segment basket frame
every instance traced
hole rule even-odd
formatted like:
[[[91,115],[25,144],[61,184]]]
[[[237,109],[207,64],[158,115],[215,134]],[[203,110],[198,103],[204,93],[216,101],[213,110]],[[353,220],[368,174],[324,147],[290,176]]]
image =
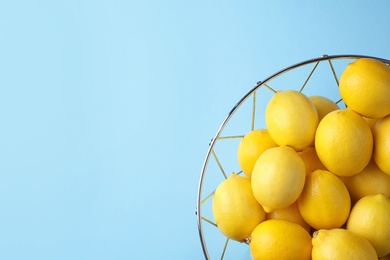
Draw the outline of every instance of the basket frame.
[[[198,187],[196,208],[195,213],[197,217],[197,221],[199,236],[203,252],[206,260],[210,258],[207,247],[203,229],[202,208],[202,189],[206,172],[208,165],[210,157],[217,140],[227,124],[232,117],[241,105],[258,89],[263,85],[281,75],[292,70],[309,64],[316,63],[324,61],[329,61],[343,59],[349,59],[370,58],[378,60],[388,65],[390,64],[390,60],[378,57],[373,56],[361,55],[356,55],[353,54],[349,55],[324,55],[320,57],[306,60],[292,65],[285,68],[267,77],[263,81],[258,81],[252,89],[239,100],[236,104],[230,111],[222,122],[213,138],[211,139],[202,167]],[[223,259],[224,253],[223,252],[221,259]],[[225,246],[226,248],[228,239]]]

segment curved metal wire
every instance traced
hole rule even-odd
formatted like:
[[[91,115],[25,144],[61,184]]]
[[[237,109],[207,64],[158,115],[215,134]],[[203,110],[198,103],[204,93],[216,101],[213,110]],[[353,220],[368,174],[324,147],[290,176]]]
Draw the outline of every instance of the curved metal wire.
[[[213,154],[213,149],[220,135],[231,118],[238,109],[251,95],[256,93],[255,91],[262,86],[270,87],[266,85],[268,82],[283,74],[299,67],[314,63],[317,63],[313,70],[302,87],[301,90],[304,88],[308,80],[311,76],[319,62],[325,61],[329,61],[333,73],[338,85],[338,80],[331,62],[332,60],[347,59],[370,58],[378,60],[390,65],[390,60],[378,57],[363,55],[322,55],[324,56],[303,61],[290,66],[283,69],[277,72],[266,78],[262,81],[258,81],[252,89],[245,95],[239,101],[231,110],[223,121],[216,133],[214,137],[210,140],[209,146],[202,168],[198,187],[197,202],[196,211],[198,227],[199,234],[203,251],[206,259],[210,259],[210,257],[206,245],[203,229],[202,221],[208,222],[215,226],[217,225],[206,218],[202,217],[202,190],[204,178],[209,161],[210,156]],[[222,259],[225,252],[226,247],[223,252]],[[208,196],[208,197],[212,197],[213,193]],[[252,129],[254,127],[252,121]],[[256,97],[254,94],[254,100]],[[270,90],[274,91],[273,89]]]

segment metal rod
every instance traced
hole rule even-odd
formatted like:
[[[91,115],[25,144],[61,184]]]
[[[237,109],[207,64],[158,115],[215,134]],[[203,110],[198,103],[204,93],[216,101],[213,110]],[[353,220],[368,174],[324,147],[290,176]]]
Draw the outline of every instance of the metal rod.
[[[212,150],[212,153],[221,171],[225,178],[226,179],[228,178],[218,158],[214,150]]]
[[[230,239],[228,238],[227,238],[225,243],[221,257],[221,260],[223,260],[225,255],[226,250]]]
[[[216,223],[215,223],[209,219],[203,216],[201,216],[202,219],[207,222],[211,224],[216,227],[217,227]]]
[[[253,99],[252,114],[252,118],[251,122],[252,121],[251,129],[253,132],[255,125],[255,121],[256,105],[256,91],[254,91],[253,94]]]
[[[337,77],[336,73],[331,60],[328,60],[330,66],[335,80],[337,84],[338,87],[339,85],[339,81]]]
[[[242,138],[245,136],[243,135],[238,135],[236,136],[232,136],[218,137],[218,140],[224,140],[229,139]]]
[[[214,195],[215,191],[215,190],[212,192],[201,201],[201,204],[203,204]]]
[[[303,85],[299,91],[300,92],[302,92],[307,83],[316,69],[318,65],[320,62],[317,62],[311,71],[309,75]]]

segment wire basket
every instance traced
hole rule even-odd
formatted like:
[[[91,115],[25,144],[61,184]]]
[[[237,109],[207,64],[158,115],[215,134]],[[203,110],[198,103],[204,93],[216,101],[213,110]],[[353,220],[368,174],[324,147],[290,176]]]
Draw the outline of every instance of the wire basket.
[[[319,95],[329,98],[338,104],[340,108],[346,108],[338,90],[339,79],[342,72],[349,63],[359,58],[373,58],[390,65],[390,60],[376,57],[361,55],[324,55],[324,56],[304,61],[285,68],[259,82],[236,104],[223,121],[214,137],[211,139],[202,168],[198,189],[196,212],[200,239],[203,251],[206,259],[250,259],[249,245],[244,242],[239,242],[228,239],[219,231],[213,218],[211,204],[213,195],[218,185],[232,173],[243,174],[239,166],[237,158],[237,150],[239,143],[246,133],[254,129],[265,128],[264,114],[267,103],[277,90],[295,89],[307,95]]]

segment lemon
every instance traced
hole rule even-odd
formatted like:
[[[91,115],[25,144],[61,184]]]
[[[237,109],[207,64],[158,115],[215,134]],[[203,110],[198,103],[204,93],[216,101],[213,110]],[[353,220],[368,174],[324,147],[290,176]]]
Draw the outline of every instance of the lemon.
[[[301,194],[305,181],[305,174],[306,172],[304,163],[295,150],[290,147],[285,146],[281,147],[276,147],[266,150],[257,160],[252,172],[251,185],[254,197],[263,206],[264,210],[268,213],[276,209],[286,207],[292,204]]]
[[[390,114],[390,68],[380,61],[368,58],[361,58],[347,65],[340,77],[339,86],[339,90],[342,98],[346,105],[350,108],[363,116],[371,118],[381,118]]]
[[[298,207],[297,201],[287,207],[278,209],[266,214],[265,220],[274,219],[278,219],[285,220],[298,224],[304,228],[307,232],[310,232],[311,228],[304,220],[302,217]]]
[[[317,230],[322,229],[326,229],[339,228],[345,223],[348,218],[351,206],[350,196],[346,187],[339,177],[328,171],[324,170],[317,170],[306,175],[306,180],[304,188],[298,200],[298,206],[304,220],[312,227]]]
[[[376,163],[381,170],[390,175],[390,116],[380,119],[377,123],[374,129],[374,149],[373,156]]]
[[[274,141],[273,141],[268,132],[268,130],[264,129],[257,129],[251,131],[244,136],[240,143],[238,147],[237,154],[238,161],[241,168],[245,175],[250,178],[252,173],[253,167],[256,161],[263,152],[269,148],[278,146]]]
[[[372,245],[364,238],[349,231],[344,229],[332,229],[330,230],[322,229],[314,232],[312,240],[312,260],[334,260],[338,259],[343,260],[374,260],[378,259],[376,252]]]
[[[339,176],[351,176],[358,173],[366,167],[370,160],[372,155],[373,145],[373,137],[369,126],[363,118],[350,109],[341,109],[330,112],[319,123],[315,137],[315,145],[318,157],[328,170]]]
[[[364,117],[362,118],[366,121],[370,128],[373,133],[374,129],[374,128],[376,124],[379,119],[377,118],[372,118]]]
[[[309,98],[302,93],[294,90],[277,91],[274,96],[269,101],[266,107],[265,114],[265,122],[270,135],[275,142],[280,146],[289,146],[293,148],[297,151],[302,151],[313,143],[316,129],[318,122],[318,115],[315,107]]]
[[[298,153],[303,160],[305,164],[306,170],[306,174],[307,174],[315,170],[320,169],[326,170],[326,168],[323,164],[318,157],[315,147],[308,147],[303,151]]]
[[[306,230],[299,225],[285,220],[277,220],[267,220],[261,223],[253,230],[249,244],[252,259],[271,260],[277,259],[280,260],[301,260],[310,259],[312,246],[311,243],[311,236]]]
[[[215,191],[212,203],[212,211],[217,226],[222,233],[228,238],[239,241],[243,241],[250,236],[251,233],[256,226],[265,219],[265,213],[262,207],[255,199],[252,193],[251,186],[251,182],[249,178],[235,174],[232,174],[230,177],[220,183]]]
[[[367,239],[372,244],[376,251],[378,256],[381,257],[390,253],[390,199],[382,194],[378,194],[374,195],[368,195],[360,199],[353,207],[350,213],[350,216],[347,222],[346,229]]]
[[[369,164],[359,173],[355,175],[348,177],[340,177],[346,186],[350,194],[353,205],[361,198],[365,197],[367,195],[374,195],[380,193],[382,193],[389,197],[390,195],[390,176],[383,172],[376,164],[372,159]]]
[[[340,109],[337,104],[328,98],[323,96],[309,96],[309,99],[312,101],[316,108],[318,115],[319,122],[325,115],[326,115],[332,111]]]

